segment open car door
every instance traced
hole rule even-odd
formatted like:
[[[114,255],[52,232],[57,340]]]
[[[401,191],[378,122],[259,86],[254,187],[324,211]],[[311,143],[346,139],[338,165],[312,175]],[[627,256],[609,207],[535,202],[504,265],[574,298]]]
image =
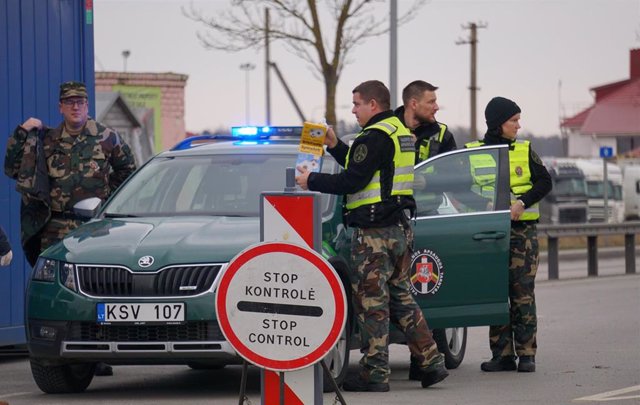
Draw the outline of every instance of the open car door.
[[[507,144],[459,150],[436,156],[417,165],[415,169],[414,195],[417,203],[417,217],[415,223],[415,242],[410,271],[412,292],[425,314],[430,328],[451,328],[473,326],[504,324],[509,321],[508,293],[508,264],[510,238],[509,161]],[[478,169],[474,162],[484,162],[482,169]]]

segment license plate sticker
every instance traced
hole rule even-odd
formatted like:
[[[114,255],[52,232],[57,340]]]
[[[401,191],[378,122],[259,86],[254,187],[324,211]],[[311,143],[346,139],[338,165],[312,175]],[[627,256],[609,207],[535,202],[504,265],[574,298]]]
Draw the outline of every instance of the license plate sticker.
[[[123,323],[142,324],[149,323],[178,324],[185,321],[185,303],[97,303],[97,322],[101,324]]]

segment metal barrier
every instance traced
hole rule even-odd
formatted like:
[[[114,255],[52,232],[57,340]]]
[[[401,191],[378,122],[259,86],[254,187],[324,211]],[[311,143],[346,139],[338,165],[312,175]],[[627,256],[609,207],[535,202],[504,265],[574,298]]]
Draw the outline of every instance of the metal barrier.
[[[598,276],[597,251],[597,240],[598,236],[621,234],[625,234],[625,274],[636,274],[635,245],[635,234],[640,233],[640,221],[632,221],[619,224],[592,223],[586,224],[563,224],[553,225],[541,224],[537,226],[539,236],[546,236],[548,240],[548,279],[559,279],[558,256],[558,240],[561,237],[574,236],[587,236],[588,276]]]

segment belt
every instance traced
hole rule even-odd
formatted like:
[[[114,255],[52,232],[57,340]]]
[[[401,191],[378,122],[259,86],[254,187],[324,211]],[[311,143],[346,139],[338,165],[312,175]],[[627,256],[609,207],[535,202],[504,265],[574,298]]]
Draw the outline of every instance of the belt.
[[[84,221],[84,218],[81,217],[75,214],[68,212],[60,212],[52,211],[52,218],[57,219],[67,220],[71,220]]]

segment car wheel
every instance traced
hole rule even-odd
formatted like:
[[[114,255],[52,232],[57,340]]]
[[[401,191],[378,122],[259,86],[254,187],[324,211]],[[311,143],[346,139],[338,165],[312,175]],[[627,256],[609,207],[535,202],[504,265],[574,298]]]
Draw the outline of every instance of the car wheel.
[[[347,321],[339,340],[332,350],[327,354],[323,360],[337,385],[340,386],[345,379],[348,368],[350,347],[351,327],[351,323],[350,316],[347,316]],[[334,388],[325,371],[323,378],[323,392],[334,392]]]
[[[437,329],[433,330],[433,337],[437,344],[439,350],[445,357],[445,365],[447,369],[455,369],[462,363],[465,354],[467,337],[467,328],[464,327],[457,328]]]
[[[66,393],[76,393],[84,391],[89,385],[93,379],[96,363],[69,364],[59,365],[46,365],[34,359],[30,359],[32,375],[38,387],[44,392],[49,394]]]

